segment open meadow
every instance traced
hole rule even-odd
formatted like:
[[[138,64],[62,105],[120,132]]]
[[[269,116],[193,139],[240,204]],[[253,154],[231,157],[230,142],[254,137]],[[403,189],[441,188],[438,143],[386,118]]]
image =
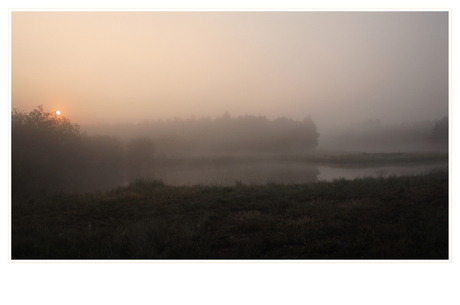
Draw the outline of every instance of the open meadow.
[[[419,175],[364,178],[352,180],[339,179],[300,184],[285,184],[269,183],[261,185],[238,182],[231,186],[205,185],[177,186],[166,185],[161,181],[139,180],[127,186],[108,191],[76,194],[60,194],[29,198],[15,198],[12,207],[12,259],[448,259],[448,173],[441,170]]]

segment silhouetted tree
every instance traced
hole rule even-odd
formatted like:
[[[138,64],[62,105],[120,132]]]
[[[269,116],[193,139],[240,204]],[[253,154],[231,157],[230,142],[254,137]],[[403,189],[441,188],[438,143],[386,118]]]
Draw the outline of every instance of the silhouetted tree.
[[[141,135],[154,139],[158,154],[163,154],[167,156],[197,153],[227,153],[264,152],[302,150],[314,149],[318,144],[319,134],[311,117],[306,117],[302,122],[283,117],[271,120],[264,116],[244,115],[246,116],[232,117],[227,111],[223,115],[213,120],[208,118],[182,120],[177,117],[173,120],[144,122],[142,125],[134,124],[116,125],[112,127],[94,126],[98,129],[95,133],[109,133],[119,135],[127,140]]]
[[[433,128],[429,137],[430,142],[437,146],[437,147],[442,148],[446,150],[448,150],[448,145],[449,127],[448,120],[447,116],[446,116],[436,122],[434,127]]]
[[[45,112],[41,104],[38,108],[28,113],[14,109],[12,113],[12,184],[14,193],[24,191],[48,190],[52,189],[59,190],[66,185],[68,185],[72,175],[72,171],[79,165],[73,161],[81,141],[81,136],[78,124],[72,124],[64,117],[58,117],[57,114]]]
[[[302,128],[303,132],[302,133],[302,137],[304,140],[303,139],[302,143],[307,149],[311,149],[315,148],[318,144],[320,134],[317,132],[317,128],[310,116],[304,118]]]
[[[13,108],[12,115],[12,184],[13,196],[43,194],[49,193],[71,191],[88,191],[96,189],[104,189],[115,186],[123,181],[123,166],[124,162],[123,147],[120,141],[112,137],[106,136],[89,136],[80,133],[78,124],[71,124],[69,120],[64,117],[59,117],[53,113],[44,112],[42,104],[36,109],[28,113]]]

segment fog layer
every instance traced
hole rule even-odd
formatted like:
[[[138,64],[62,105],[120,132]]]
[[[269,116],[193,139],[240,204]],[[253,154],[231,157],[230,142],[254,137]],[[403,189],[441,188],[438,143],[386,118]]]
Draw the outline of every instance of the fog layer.
[[[284,118],[270,120],[265,117],[248,116],[233,118],[227,113],[216,119],[160,121],[140,124],[126,124],[111,126],[97,125],[102,134],[81,132],[78,124],[73,124],[67,119],[54,113],[46,112],[41,105],[29,114],[15,109],[12,115],[12,184],[14,197],[59,192],[100,190],[128,184],[138,179],[162,179],[169,183],[206,183],[216,179],[222,182],[244,181],[248,183],[278,182],[291,183],[314,182],[320,173],[317,164],[367,165],[371,162],[383,162],[380,157],[367,158],[368,153],[337,156],[329,156],[321,152],[314,155],[313,150],[317,147],[320,136],[312,119],[308,117],[301,121]],[[352,131],[344,130],[342,136],[335,141],[339,147],[357,149],[364,146],[379,149],[378,143],[388,150],[402,144],[413,148],[417,145],[447,153],[448,135],[448,121],[446,117],[433,123],[425,122],[418,124],[398,126],[392,129],[380,126],[379,122],[370,121]],[[419,156],[403,156],[400,149],[396,155],[397,162],[419,159]],[[440,161],[439,156],[429,157],[424,161]]]

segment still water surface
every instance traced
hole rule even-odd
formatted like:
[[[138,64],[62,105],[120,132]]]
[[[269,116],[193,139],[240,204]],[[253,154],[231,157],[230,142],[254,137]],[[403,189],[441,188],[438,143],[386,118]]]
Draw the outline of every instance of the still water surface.
[[[325,181],[330,181],[341,178],[350,179],[369,177],[381,177],[419,174],[428,172],[432,170],[440,169],[447,170],[448,167],[446,163],[427,164],[421,165],[387,166],[371,167],[350,167],[346,168],[320,165],[320,166],[298,162],[286,162],[279,161],[275,162],[261,162],[221,165],[181,165],[158,169],[153,178],[163,180],[166,184],[173,185],[192,185],[196,184],[213,185],[234,185],[236,181],[248,184],[263,184],[272,182],[285,184],[296,183],[308,183],[320,180]]]

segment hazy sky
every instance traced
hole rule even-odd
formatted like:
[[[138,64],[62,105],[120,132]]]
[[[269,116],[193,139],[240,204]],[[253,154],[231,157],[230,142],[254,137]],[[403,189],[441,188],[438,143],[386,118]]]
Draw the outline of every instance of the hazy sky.
[[[226,110],[233,116],[249,114],[264,115],[272,119],[281,116],[297,119],[310,115],[320,129],[332,124],[345,124],[373,119],[392,123],[440,118],[448,113],[448,12],[160,12],[12,12],[12,107],[30,111],[43,103],[46,112],[59,110],[74,123],[115,122],[138,122],[148,119],[186,117],[221,116]]]

